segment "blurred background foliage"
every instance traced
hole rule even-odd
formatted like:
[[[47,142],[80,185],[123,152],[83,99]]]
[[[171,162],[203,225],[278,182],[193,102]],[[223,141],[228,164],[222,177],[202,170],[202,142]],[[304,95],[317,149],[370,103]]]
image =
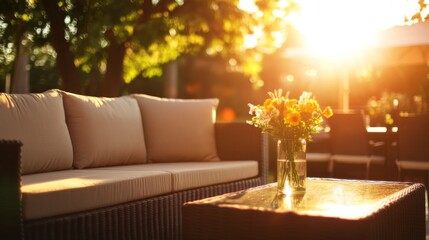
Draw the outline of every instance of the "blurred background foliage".
[[[261,64],[265,54],[271,53],[283,45],[288,27],[287,22],[279,20],[297,8],[292,0],[264,1],[255,1],[253,5],[241,6],[239,0],[125,0],[121,1],[105,0],[5,0],[2,4],[0,15],[0,58],[1,62],[0,79],[2,88],[7,74],[11,74],[12,81],[17,58],[22,50],[30,55],[30,86],[32,92],[53,88],[60,88],[72,92],[102,96],[117,96],[126,93],[126,89],[132,86],[153,86],[162,76],[165,64],[180,58],[199,57],[213,57],[232,62],[237,71],[253,79],[256,84],[260,80]],[[151,82],[143,84],[131,84],[135,80]]]
[[[22,68],[18,60],[28,56],[28,64],[23,67],[28,73],[30,92],[40,92],[54,88],[82,94],[98,96],[118,96],[130,93],[145,93],[158,96],[189,98],[217,97],[221,100],[218,110],[219,119],[230,120],[249,117],[247,103],[258,103],[267,97],[267,92],[280,88],[291,92],[291,96],[296,97],[303,91],[312,91],[322,105],[329,105],[337,109],[342,75],[341,60],[337,63],[323,62],[328,68],[319,68],[309,63],[285,58],[285,50],[299,46],[303,41],[303,36],[297,33],[291,21],[301,9],[299,2],[316,5],[321,3],[295,0],[123,0],[3,0],[0,9],[0,91],[6,91],[5,82],[8,78],[13,84]],[[429,66],[424,65],[396,67],[369,66],[350,70],[350,108],[363,108],[376,119],[381,116],[376,124],[385,124],[384,116],[391,113],[393,99],[399,99],[400,111],[425,111],[429,89]],[[170,63],[174,63],[177,78],[175,95],[168,95],[168,72]],[[426,9],[426,1],[416,0],[419,6],[414,14],[403,20],[406,22],[424,21],[420,13]],[[360,19],[335,19],[340,22]],[[322,11],[335,11],[336,8]],[[379,18],[385,16],[380,12]]]

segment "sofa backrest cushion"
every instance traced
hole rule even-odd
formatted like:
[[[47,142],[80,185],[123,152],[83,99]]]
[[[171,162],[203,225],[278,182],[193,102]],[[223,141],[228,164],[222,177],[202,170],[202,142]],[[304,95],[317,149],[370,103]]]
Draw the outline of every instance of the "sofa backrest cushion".
[[[131,96],[137,99],[140,108],[147,147],[148,159],[149,162],[168,162],[191,161],[219,161],[217,153],[214,132],[214,124],[218,99],[194,99],[190,100],[161,98],[140,94],[134,94]]]
[[[72,168],[73,151],[70,137],[65,120],[62,95],[54,89],[43,93],[33,94],[12,94],[0,93],[0,139],[20,140],[23,144],[21,157],[22,165],[22,174],[27,174],[45,172],[68,169]]]
[[[136,100],[130,97],[106,98],[86,96],[63,92],[66,121],[69,129],[73,147],[73,163],[74,167],[79,169],[86,168],[129,164],[146,163],[146,149],[140,112],[138,105]]]

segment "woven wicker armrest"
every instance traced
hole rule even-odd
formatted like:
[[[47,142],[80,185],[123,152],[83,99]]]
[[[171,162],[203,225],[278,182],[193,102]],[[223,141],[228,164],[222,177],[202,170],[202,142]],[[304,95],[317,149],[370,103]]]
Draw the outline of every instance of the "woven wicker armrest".
[[[261,133],[260,129],[251,126],[245,122],[217,122],[215,125],[215,133],[217,149],[218,154],[221,160],[225,161],[238,160],[255,160],[259,161],[259,172],[264,183],[266,183],[268,174],[268,139],[267,135]]]
[[[22,229],[21,206],[21,194],[20,190],[21,184],[21,165],[20,161],[21,155],[21,149],[22,143],[18,141],[12,141],[0,140],[0,239],[22,239]]]

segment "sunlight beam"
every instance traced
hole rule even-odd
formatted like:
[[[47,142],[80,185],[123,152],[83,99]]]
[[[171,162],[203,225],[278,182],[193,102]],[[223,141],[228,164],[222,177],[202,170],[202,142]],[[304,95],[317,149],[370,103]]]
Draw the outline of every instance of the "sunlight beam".
[[[403,25],[405,17],[409,17],[416,13],[419,8],[418,1],[396,0],[327,0],[323,1],[317,0],[298,0],[301,9],[299,14],[295,15],[292,19],[292,23],[304,37],[304,44],[308,51],[316,55],[329,58],[347,55],[363,49],[374,44],[375,35],[378,30],[384,29],[398,25]]]

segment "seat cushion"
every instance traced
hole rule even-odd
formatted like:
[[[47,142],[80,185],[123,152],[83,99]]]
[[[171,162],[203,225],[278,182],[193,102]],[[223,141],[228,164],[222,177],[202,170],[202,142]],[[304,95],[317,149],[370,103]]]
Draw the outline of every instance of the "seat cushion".
[[[136,100],[129,97],[107,98],[92,97],[63,92],[64,98],[64,105],[66,116],[66,121],[69,129],[73,147],[73,166],[80,169],[84,168],[129,164],[146,163],[146,149],[140,111]]]
[[[399,169],[414,170],[429,170],[429,162],[425,161],[421,161],[405,160],[397,160],[396,163]]]
[[[0,93],[0,139],[18,140],[23,143],[22,152],[22,173],[27,174],[52,171],[58,170],[71,169],[73,156],[72,145],[68,129],[65,120],[62,95],[54,89],[46,92],[37,94],[12,94]]]
[[[23,176],[22,180],[23,208],[23,213],[24,219],[31,220],[94,209],[124,203],[131,201],[168,193],[172,191],[171,182],[171,174],[159,171],[112,171],[108,170],[100,171],[96,171],[89,169],[82,170],[69,170],[46,173],[35,174]]]
[[[333,162],[343,163],[350,164],[369,164],[371,159],[370,158],[369,156],[365,155],[347,155],[334,154],[331,158]]]
[[[138,102],[142,116],[143,127],[145,131],[145,137],[149,162],[208,161],[219,161],[216,149],[214,131],[214,126],[216,110],[218,103],[218,99],[197,99],[191,100],[159,98],[141,94],[132,95]]]
[[[371,155],[370,158],[371,164],[376,164],[380,165],[385,164],[386,159],[385,156],[375,155]]]
[[[310,162],[329,162],[331,159],[331,154],[329,153],[306,153],[306,160]]]
[[[100,170],[135,171],[165,171],[172,175],[172,191],[178,191],[212,185],[241,180],[254,177],[258,175],[258,161],[248,161],[230,161],[208,162],[187,162],[165,163],[148,164],[138,165],[118,166],[106,168],[97,168],[92,170]]]

